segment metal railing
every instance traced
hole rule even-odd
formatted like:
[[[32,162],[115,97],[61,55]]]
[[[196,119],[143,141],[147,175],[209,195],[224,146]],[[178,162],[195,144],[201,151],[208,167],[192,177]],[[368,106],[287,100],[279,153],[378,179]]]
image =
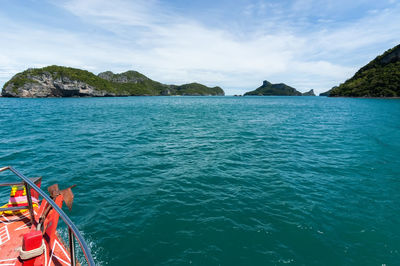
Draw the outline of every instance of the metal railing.
[[[68,227],[69,244],[71,264],[73,266],[77,265],[76,261],[75,252],[75,238],[79,244],[89,266],[96,265],[91,254],[90,250],[81,234],[80,233],[77,228],[70,219],[56,203],[44,192],[35,184],[35,179],[28,178],[18,171],[10,166],[0,168],[0,172],[4,171],[9,170],[24,181],[21,183],[8,183],[0,184],[0,186],[24,185],[26,190],[27,198],[28,202],[28,206],[14,207],[4,208],[0,208],[0,212],[3,211],[13,211],[17,210],[28,209],[30,213],[31,220],[31,224],[34,225],[35,223],[34,213],[31,195],[31,188],[47,201],[58,214]]]

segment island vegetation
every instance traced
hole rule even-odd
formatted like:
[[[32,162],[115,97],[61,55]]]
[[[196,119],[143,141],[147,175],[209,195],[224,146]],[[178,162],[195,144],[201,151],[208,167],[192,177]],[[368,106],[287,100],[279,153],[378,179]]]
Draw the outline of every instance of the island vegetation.
[[[340,97],[400,97],[400,44],[395,47],[388,50],[383,54],[377,57],[366,65],[356,72],[354,76],[338,86],[334,87],[330,90],[324,93],[321,93],[320,96]]]
[[[163,95],[224,95],[224,91],[219,87],[210,87],[197,83],[193,83],[181,85],[168,85],[155,81],[136,71],[129,71],[119,74],[115,74],[110,71],[104,72],[97,75],[85,70],[74,68],[54,65],[41,68],[31,68],[17,74],[3,86],[2,96],[7,97],[72,97],[93,96],[97,97],[106,96],[135,96],[146,95],[150,96]]]

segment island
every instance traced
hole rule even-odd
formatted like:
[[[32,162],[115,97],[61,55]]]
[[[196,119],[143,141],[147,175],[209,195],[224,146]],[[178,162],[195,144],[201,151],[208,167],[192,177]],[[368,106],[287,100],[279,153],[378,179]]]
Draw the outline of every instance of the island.
[[[136,71],[129,71],[119,74],[115,74],[110,71],[103,72],[97,75],[85,70],[68,67],[53,65],[41,68],[31,68],[17,74],[13,77],[3,86],[2,93],[2,97],[28,97],[33,98],[56,97],[93,97],[136,96],[154,96],[163,95],[168,96],[179,95],[184,96],[188,95],[197,96],[217,96],[226,94],[220,87],[210,87],[197,83],[192,83],[180,85],[168,85],[155,81]]]
[[[373,60],[356,72],[354,76],[338,86],[333,87],[332,89],[324,93],[321,93],[320,96],[340,97],[400,97],[400,44],[388,50],[384,53]]]
[[[334,87],[330,90],[319,94],[319,96],[325,96],[329,97],[331,90],[337,87],[336,85],[335,87]]]
[[[303,93],[302,92],[302,96],[316,96],[313,89],[310,90],[310,91]]]
[[[261,86],[255,90],[251,91],[245,93],[244,96],[315,96],[313,89],[303,94],[294,88],[283,83],[273,84],[266,80],[264,80],[262,86]]]

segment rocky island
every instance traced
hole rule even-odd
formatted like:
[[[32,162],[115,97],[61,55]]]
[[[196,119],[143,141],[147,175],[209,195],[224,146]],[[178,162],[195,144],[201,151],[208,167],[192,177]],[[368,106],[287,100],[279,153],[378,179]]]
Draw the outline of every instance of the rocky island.
[[[197,83],[193,83],[181,85],[168,85],[155,81],[136,71],[129,71],[118,74],[108,71],[96,75],[88,71],[74,68],[53,65],[42,68],[35,68],[29,69],[17,74],[3,86],[2,93],[2,97],[30,97],[34,98],[49,97],[94,97],[117,96],[130,96],[185,95],[203,96],[210,95],[224,95],[224,91],[219,87],[210,87]]]
[[[340,97],[400,97],[400,45],[397,46],[387,51],[383,54],[377,57],[369,63],[356,72],[354,76],[345,82],[324,93],[321,93],[320,96]]]
[[[310,90],[310,91],[303,93],[302,92],[302,96],[316,96],[313,89]]]
[[[245,93],[244,96],[315,96],[314,91],[312,90],[303,94],[295,89],[295,88],[289,86],[283,83],[273,84],[265,80],[261,86],[255,90],[248,92]]]

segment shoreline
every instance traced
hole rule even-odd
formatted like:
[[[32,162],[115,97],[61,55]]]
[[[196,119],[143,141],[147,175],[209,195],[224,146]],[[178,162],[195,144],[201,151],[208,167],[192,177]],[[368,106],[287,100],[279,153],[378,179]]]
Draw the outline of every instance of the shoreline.
[[[342,96],[322,96],[320,97],[335,98],[348,98],[365,99],[400,99],[400,97],[396,96],[397,97],[354,97],[348,96],[350,97]]]

